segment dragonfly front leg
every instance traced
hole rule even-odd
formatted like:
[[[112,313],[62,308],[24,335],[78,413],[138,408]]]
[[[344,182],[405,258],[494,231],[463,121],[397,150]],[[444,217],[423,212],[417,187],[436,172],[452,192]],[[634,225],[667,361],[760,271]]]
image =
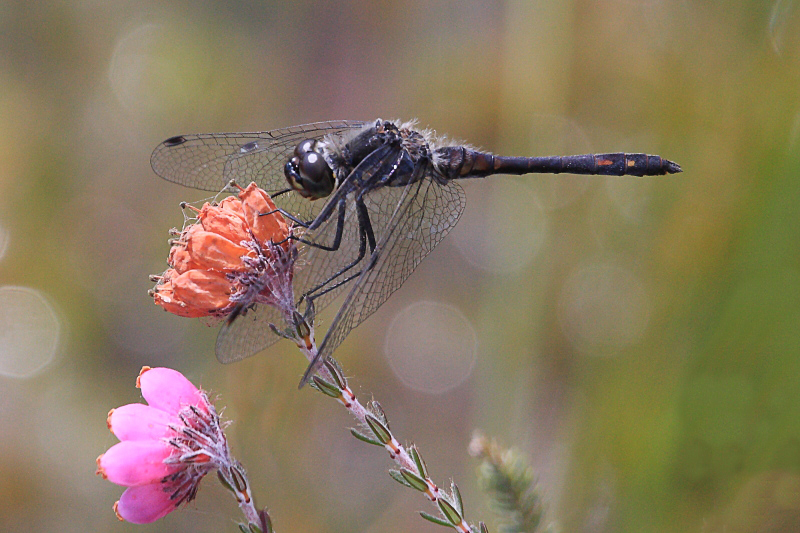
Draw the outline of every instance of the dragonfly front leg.
[[[338,207],[338,214],[337,227],[333,242],[330,246],[306,240],[298,236],[290,235],[275,244],[282,244],[290,239],[301,242],[310,246],[322,249],[328,251],[337,251],[341,243],[346,212],[346,197],[342,195],[335,203],[331,203],[313,220],[309,222],[300,220],[282,208],[277,208],[273,210],[259,214],[259,216],[267,216],[275,213],[279,213],[286,218],[303,228],[308,229],[314,229],[329,218],[333,212],[334,206]]]
[[[347,199],[343,195],[338,201],[338,213],[334,238],[332,244],[327,245],[317,242],[307,240],[299,236],[290,235],[285,240],[292,239],[312,247],[327,251],[335,251],[339,249],[342,240],[347,206]],[[314,222],[320,219],[319,215],[316,220],[311,223],[307,223],[301,227],[309,229],[314,229]],[[322,222],[331,216],[332,210],[328,210]],[[294,221],[294,216],[289,218]]]

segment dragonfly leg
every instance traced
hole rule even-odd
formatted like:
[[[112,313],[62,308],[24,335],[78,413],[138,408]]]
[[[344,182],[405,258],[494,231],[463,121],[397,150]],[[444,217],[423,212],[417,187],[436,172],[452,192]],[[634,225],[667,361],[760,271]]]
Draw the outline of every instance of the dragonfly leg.
[[[332,245],[327,245],[312,241],[307,240],[299,236],[290,235],[279,244],[290,239],[297,241],[312,247],[327,251],[334,251],[338,250],[341,244],[343,234],[345,217],[346,215],[346,197],[342,196],[338,202],[338,213],[336,230]],[[310,228],[310,224],[302,227]]]
[[[369,244],[370,252],[374,252],[376,246],[374,234],[366,206],[360,197],[355,200],[356,211],[358,216],[359,230],[359,252],[355,260],[341,269],[326,280],[305,293],[303,298],[313,300],[347,283],[361,274],[362,269],[340,281],[330,286],[326,287],[327,284],[351,270],[363,260],[366,254],[367,245]]]
[[[271,215],[275,213],[280,213],[284,217],[290,220],[296,224],[304,228],[308,228],[311,222],[306,222],[299,219],[283,209],[279,208],[263,213],[259,213],[259,216],[267,216]]]
[[[368,211],[361,197],[369,191],[364,190],[355,200],[355,205],[357,210],[359,225],[359,231],[361,240],[358,258],[349,265],[345,267],[335,274],[325,282],[312,289],[306,295],[311,294],[310,298],[313,300],[360,276],[364,271],[373,269],[379,257],[379,253],[376,249],[376,242]],[[369,243],[371,253],[368,264],[357,272],[327,288],[313,295],[314,291],[318,291],[328,283],[352,268],[362,260],[366,251],[364,242],[365,238]],[[421,175],[425,167],[420,166],[414,173]],[[413,179],[412,183],[417,181],[417,179]]]
[[[374,252],[376,247],[376,242],[368,211],[362,199],[363,192],[356,201],[355,203],[357,210],[358,217],[360,228],[366,235],[366,237],[369,243],[370,252]]]
[[[344,267],[324,281],[305,293],[302,298],[315,299],[334,290],[360,276],[365,269],[371,269],[377,261],[378,257],[376,253],[377,243],[367,207],[364,201],[364,196],[370,192],[370,188],[362,188],[354,200],[354,204],[357,216],[359,236],[359,252],[355,260]],[[386,181],[392,178],[399,168],[398,164],[403,154],[399,153],[397,157],[386,161],[390,166],[388,171],[375,174],[382,177],[381,181]],[[331,282],[350,271],[363,260],[366,255],[367,243],[369,247],[371,256],[369,264],[364,268],[359,268],[356,272],[329,286]],[[362,172],[359,165],[353,172],[358,173],[355,177],[360,180]],[[312,224],[311,229],[318,225],[316,221]],[[337,235],[339,234],[341,228],[337,228]]]

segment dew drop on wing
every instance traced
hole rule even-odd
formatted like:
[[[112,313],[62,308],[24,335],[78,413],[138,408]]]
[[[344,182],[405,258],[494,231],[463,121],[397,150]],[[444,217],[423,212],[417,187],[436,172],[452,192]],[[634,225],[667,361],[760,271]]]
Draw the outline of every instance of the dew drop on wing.
[[[162,143],[166,146],[169,147],[177,146],[186,142],[186,138],[182,136],[177,136],[171,137],[167,139]]]

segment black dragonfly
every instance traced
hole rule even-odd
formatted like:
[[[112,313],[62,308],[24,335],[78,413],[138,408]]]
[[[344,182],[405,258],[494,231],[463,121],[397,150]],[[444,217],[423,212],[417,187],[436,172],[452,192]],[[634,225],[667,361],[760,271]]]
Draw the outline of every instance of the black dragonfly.
[[[301,292],[298,298],[320,310],[346,289],[347,293],[318,350],[317,359],[308,366],[301,387],[353,329],[378,309],[457,223],[465,207],[465,195],[457,180],[503,174],[554,173],[649,176],[681,172],[680,166],[659,156],[636,153],[616,153],[539,157],[501,157],[437,138],[433,132],[416,128],[415,123],[379,120],[371,122],[349,121],[322,122],[263,132],[183,135],[164,140],[154,151],[150,162],[155,173],[169,181],[204,190],[220,191],[232,180],[243,182],[253,181],[270,194],[281,211],[305,229],[297,239],[306,244],[301,249],[302,262],[295,273],[294,284]],[[280,321],[279,311],[266,305],[247,310],[221,329],[216,345],[217,358],[224,363],[234,362],[260,352],[280,338],[269,326]]]

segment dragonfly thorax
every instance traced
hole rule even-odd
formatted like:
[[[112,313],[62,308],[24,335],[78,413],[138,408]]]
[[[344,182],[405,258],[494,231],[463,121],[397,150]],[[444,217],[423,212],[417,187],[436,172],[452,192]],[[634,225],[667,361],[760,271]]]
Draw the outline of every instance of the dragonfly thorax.
[[[284,167],[284,173],[290,186],[303,197],[313,200],[329,196],[335,188],[335,181],[332,170],[324,158],[319,141],[312,139],[307,139],[298,144],[291,159]]]

